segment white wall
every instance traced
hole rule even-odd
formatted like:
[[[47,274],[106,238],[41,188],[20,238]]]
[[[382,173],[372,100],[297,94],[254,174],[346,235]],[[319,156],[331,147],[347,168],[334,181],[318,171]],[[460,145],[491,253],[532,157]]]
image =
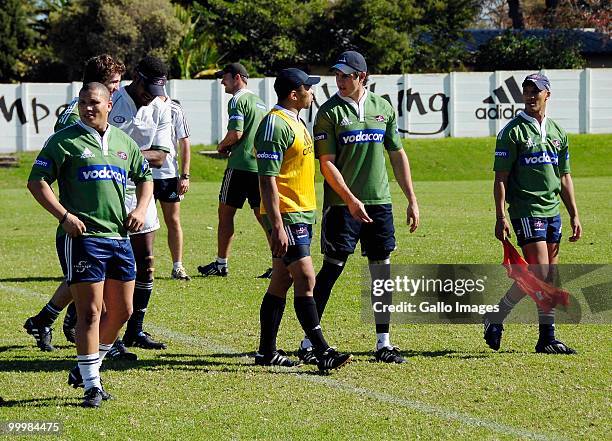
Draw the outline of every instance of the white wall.
[[[398,113],[398,126],[402,137],[474,137],[495,135],[515,113],[523,107],[520,96],[520,83],[529,72],[522,71],[499,72],[482,72],[434,74],[371,75],[369,88],[381,95],[386,95]],[[0,84],[0,152],[39,150],[52,131],[56,116],[77,93],[81,84],[77,82],[68,84],[46,83]],[[582,70],[556,70],[542,71],[551,79],[552,95],[548,107],[549,115],[558,121],[569,133],[612,133],[612,69],[586,69]],[[171,80],[168,86],[168,93],[183,104],[190,126],[192,143],[213,144],[223,137],[227,123],[226,107],[229,95],[225,94],[218,80]],[[315,87],[315,103],[310,111],[303,111],[302,116],[311,126],[319,105],[336,92],[334,77],[323,77],[321,83]],[[249,80],[249,88],[261,96],[270,107],[274,102],[273,77]]]

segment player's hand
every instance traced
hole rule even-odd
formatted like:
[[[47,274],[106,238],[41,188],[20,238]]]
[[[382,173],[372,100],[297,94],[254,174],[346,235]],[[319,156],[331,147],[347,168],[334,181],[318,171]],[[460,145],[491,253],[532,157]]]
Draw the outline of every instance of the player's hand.
[[[359,199],[355,198],[347,205],[350,213],[354,219],[360,222],[367,223],[372,223],[373,221],[369,216],[366,211],[365,206]]]
[[[407,211],[407,223],[410,227],[409,232],[412,233],[418,228],[420,220],[420,214],[418,205],[416,200],[408,204]]]
[[[145,215],[145,211],[136,209],[129,213],[127,218],[125,222],[125,227],[131,232],[136,232],[142,229],[144,225]]]
[[[581,238],[582,234],[582,227],[578,216],[577,215],[575,216],[570,218],[570,222],[572,230],[572,235],[569,239],[570,242],[575,242],[579,240]]]
[[[76,216],[70,213],[68,213],[66,218],[61,225],[65,232],[71,237],[78,237],[86,232],[86,227],[84,223]]]
[[[288,245],[288,238],[286,232],[282,226],[277,228],[276,227],[272,229],[270,236],[271,241],[270,245],[272,253],[274,257],[281,257],[285,255],[287,251]]]
[[[217,147],[217,152],[222,155],[227,156],[229,156],[231,152],[231,146],[225,147],[221,147],[219,144]]]
[[[190,184],[190,180],[189,179],[179,178],[178,181],[177,188],[177,192],[179,196],[184,195],[189,189]]]
[[[505,239],[510,237],[511,236],[509,224],[505,217],[501,219],[497,219],[496,221],[495,228],[495,237],[499,240],[503,242]]]

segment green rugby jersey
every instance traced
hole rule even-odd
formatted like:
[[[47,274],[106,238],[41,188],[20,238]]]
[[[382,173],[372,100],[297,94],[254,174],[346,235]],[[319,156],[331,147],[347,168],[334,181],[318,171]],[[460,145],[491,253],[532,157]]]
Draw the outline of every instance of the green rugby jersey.
[[[352,193],[366,205],[391,204],[391,198],[385,161],[384,150],[394,151],[403,149],[397,128],[395,112],[390,103],[376,94],[367,91],[358,104],[352,103],[336,94],[323,104],[317,112],[314,128],[315,153],[317,158],[322,155],[335,154],[335,164]],[[346,205],[327,183],[324,183],[324,207],[342,205]]]
[[[85,236],[127,238],[128,233],[124,225],[127,215],[124,203],[128,176],[136,183],[152,180],[152,175],[147,163],[135,142],[121,130],[110,125],[102,138],[97,132],[80,121],[50,136],[34,163],[28,180],[43,180],[50,184],[57,180],[59,191],[59,201],[70,213],[76,215],[86,226]],[[64,229],[59,225],[57,231],[58,236],[65,235]]]
[[[80,120],[80,117],[78,109],[78,97],[75,97],[67,106],[62,112],[59,116],[54,126],[54,132],[56,132],[75,123]]]
[[[570,172],[570,166],[567,133],[553,119],[545,118],[540,126],[537,120],[521,112],[498,133],[495,152],[494,171],[510,171],[506,193],[510,218],[514,219],[524,217],[550,217],[559,214],[559,195],[561,187],[560,176]]]
[[[256,130],[267,111],[266,105],[257,95],[247,89],[240,89],[231,99],[228,104],[228,111],[229,119],[227,129],[234,130],[242,132],[242,136],[238,142],[231,146],[231,154],[229,158],[227,168],[253,172],[257,173],[258,169],[254,151],[254,142]]]

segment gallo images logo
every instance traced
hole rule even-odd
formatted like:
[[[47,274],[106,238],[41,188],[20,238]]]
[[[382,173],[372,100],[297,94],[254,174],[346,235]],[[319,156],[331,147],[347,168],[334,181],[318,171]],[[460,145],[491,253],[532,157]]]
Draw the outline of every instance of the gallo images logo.
[[[517,104],[523,104],[522,90],[513,76],[504,80],[504,84],[493,90],[492,94],[483,100],[483,103],[488,104],[488,107],[480,107],[475,110],[475,117],[480,120],[493,119],[504,119],[509,120],[515,117],[518,112],[522,110],[522,106],[517,106]]]

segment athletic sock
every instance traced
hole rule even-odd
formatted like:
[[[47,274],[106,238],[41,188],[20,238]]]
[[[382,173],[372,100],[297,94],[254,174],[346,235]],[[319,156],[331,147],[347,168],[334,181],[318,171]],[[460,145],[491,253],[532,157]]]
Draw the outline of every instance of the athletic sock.
[[[136,280],[133,299],[133,313],[128,321],[125,334],[131,336],[137,336],[143,331],[143,323],[146,312],[153,288],[153,281],[142,281]]]
[[[217,256],[216,259],[217,268],[219,269],[224,267],[227,268],[228,268],[228,258],[221,258]]]
[[[300,345],[302,349],[307,349],[313,347],[312,343],[308,337],[306,336],[305,335]]]
[[[502,324],[505,319],[516,305],[519,302],[512,297],[512,288],[501,298],[498,304],[498,312],[489,314],[487,314],[487,318],[494,324]]]
[[[77,316],[76,311],[76,307],[73,301],[68,306],[66,312],[66,314],[64,318],[63,326],[68,328],[72,328],[76,326]]]
[[[322,267],[316,277],[316,281],[313,293],[313,297],[316,303],[316,308],[320,322],[321,319],[332,290],[335,283],[343,271],[345,262],[325,257]]]
[[[77,355],[77,358],[79,370],[84,383],[84,389],[87,390],[93,387],[97,387],[101,389],[101,385],[99,373],[99,367],[100,361],[98,352],[93,354],[81,355]]]
[[[390,346],[389,335],[391,315],[387,307],[383,312],[374,312],[374,317],[376,325],[377,343],[377,349],[383,346],[379,346],[380,336],[387,336],[382,338],[384,346]],[[369,269],[372,281],[377,280],[389,280],[391,277],[391,267],[389,257],[379,260],[369,259]],[[384,305],[391,305],[392,301],[392,292],[386,289],[381,295],[374,295],[374,290],[372,286],[371,297],[372,306],[376,302],[380,302]]]
[[[61,309],[55,305],[50,301],[49,301],[34,318],[34,321],[38,323],[43,326],[51,326],[57,318],[61,311]]]
[[[177,270],[182,267],[182,262],[180,261],[175,261],[177,262],[173,262],[173,270]]]
[[[112,347],[114,343],[108,344],[99,343],[99,354],[98,352],[99,357],[99,365],[101,366],[104,359],[106,355]]]
[[[322,330],[320,325],[315,301],[313,297],[308,296],[294,297],[294,306],[298,320],[313,346],[316,353],[321,353],[328,349],[329,347],[323,336]]]
[[[392,347],[390,340],[390,336],[389,332],[380,332],[382,333],[377,333],[377,337],[376,350],[378,350],[384,347]]]
[[[555,339],[555,327],[554,322],[555,314],[555,310],[553,309],[547,313],[538,307],[539,334],[539,341],[550,341]]]
[[[269,355],[276,351],[276,339],[286,304],[285,298],[281,298],[266,292],[262,301],[260,309],[260,336],[259,353],[265,355]]]

